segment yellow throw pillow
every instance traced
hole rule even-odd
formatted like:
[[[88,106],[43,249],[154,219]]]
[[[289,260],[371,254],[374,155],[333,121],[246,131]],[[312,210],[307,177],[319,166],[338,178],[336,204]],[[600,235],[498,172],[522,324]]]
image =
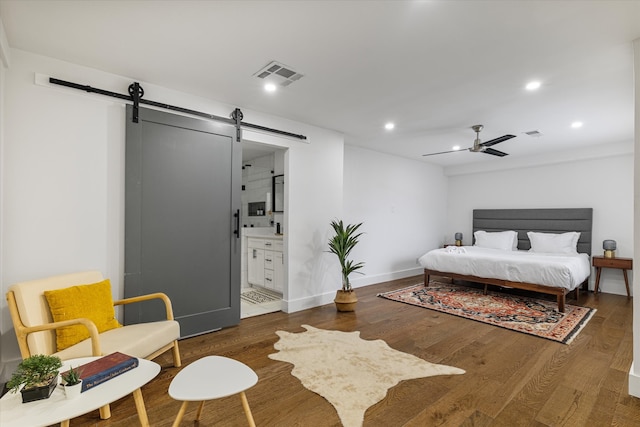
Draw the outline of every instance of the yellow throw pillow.
[[[74,286],[66,288],[44,292],[49,305],[54,322],[80,318],[87,318],[94,322],[99,332],[102,332],[122,326],[115,317],[115,313],[111,291],[110,281],[107,279],[99,283]],[[90,337],[89,333],[86,327],[81,324],[56,329],[56,337],[57,351],[60,351]]]

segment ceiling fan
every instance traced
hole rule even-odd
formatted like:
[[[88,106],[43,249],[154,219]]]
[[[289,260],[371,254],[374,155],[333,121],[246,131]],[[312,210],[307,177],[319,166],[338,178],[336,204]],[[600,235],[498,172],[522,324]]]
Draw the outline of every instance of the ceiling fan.
[[[475,125],[471,127],[476,133],[476,138],[472,147],[465,149],[454,150],[425,154],[422,156],[429,156],[448,153],[467,150],[473,152],[480,152],[497,156],[503,157],[509,154],[501,151],[490,148],[488,148],[492,146],[510,139],[515,137],[515,135],[505,135],[485,142],[481,142],[479,136],[480,131],[483,129],[484,125]]]

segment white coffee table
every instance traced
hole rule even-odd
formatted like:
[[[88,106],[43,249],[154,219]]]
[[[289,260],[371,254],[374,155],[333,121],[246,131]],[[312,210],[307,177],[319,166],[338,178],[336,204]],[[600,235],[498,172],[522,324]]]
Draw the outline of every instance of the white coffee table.
[[[200,359],[183,368],[171,382],[168,392],[172,398],[183,402],[173,425],[175,427],[179,426],[189,401],[201,401],[196,417],[196,422],[200,418],[205,401],[240,394],[243,407],[249,426],[255,427],[255,423],[244,391],[255,385],[258,380],[257,374],[245,364],[229,358],[218,356],[208,356]]]
[[[56,388],[49,398],[27,403],[22,403],[21,393],[8,392],[0,400],[0,425],[4,427],[47,426],[58,423],[63,427],[69,427],[69,420],[105,406],[129,394],[133,394],[134,399],[141,425],[145,427],[149,426],[148,418],[140,388],[160,373],[160,367],[157,363],[143,359],[139,359],[139,366],[131,370],[82,393],[79,397],[72,399],[66,399],[64,392],[60,386]],[[64,361],[63,366],[59,371],[63,372],[71,366],[76,367],[94,360],[99,357],[89,357]]]

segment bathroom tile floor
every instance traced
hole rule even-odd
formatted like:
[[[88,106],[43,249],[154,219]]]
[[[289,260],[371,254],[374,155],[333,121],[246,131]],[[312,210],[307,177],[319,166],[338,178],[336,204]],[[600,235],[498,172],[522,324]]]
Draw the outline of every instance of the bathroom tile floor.
[[[264,303],[256,304],[249,303],[241,299],[241,318],[246,318],[279,311],[281,310],[281,300],[265,302]],[[243,292],[250,289],[242,289]]]

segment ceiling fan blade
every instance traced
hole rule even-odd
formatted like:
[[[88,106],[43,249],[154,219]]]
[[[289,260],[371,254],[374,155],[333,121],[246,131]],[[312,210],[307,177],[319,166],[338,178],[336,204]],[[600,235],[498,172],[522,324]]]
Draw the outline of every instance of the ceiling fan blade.
[[[507,156],[508,154],[501,151],[490,148],[487,148],[481,152],[501,157]]]
[[[517,137],[514,135],[504,135],[502,136],[479,144],[486,147],[490,147],[491,146],[505,141]]]
[[[451,153],[461,151],[466,151],[469,149],[459,149],[457,150],[453,150],[440,152],[425,154],[421,155],[423,156],[430,156],[442,154]]]

